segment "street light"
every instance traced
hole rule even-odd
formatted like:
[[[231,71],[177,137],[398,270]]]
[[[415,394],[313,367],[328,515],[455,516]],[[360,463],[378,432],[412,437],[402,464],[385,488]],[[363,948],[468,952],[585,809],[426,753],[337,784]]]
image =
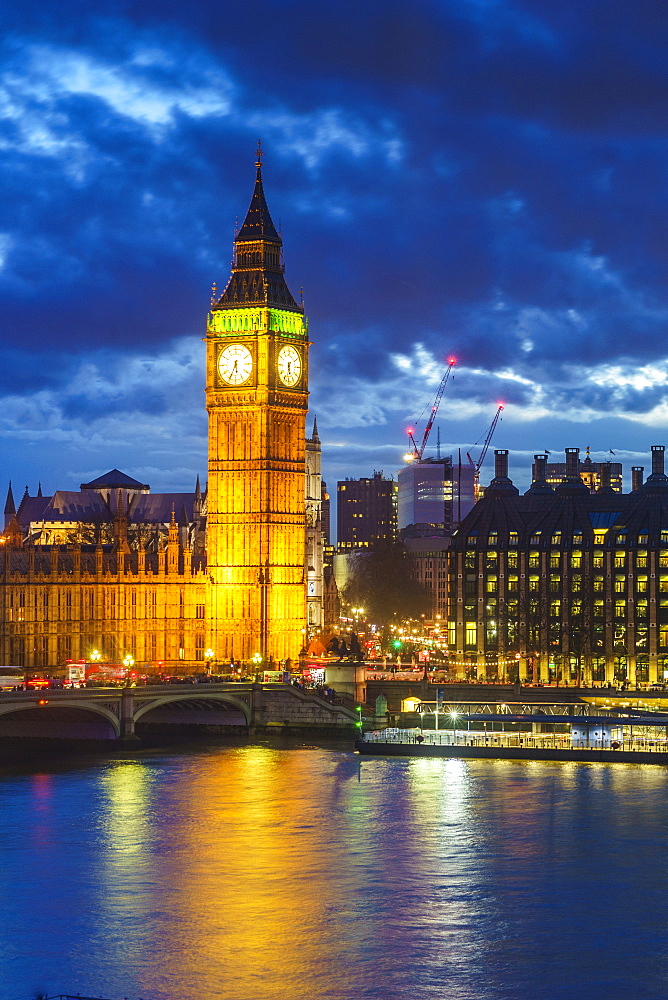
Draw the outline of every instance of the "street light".
[[[135,662],[134,657],[128,653],[124,658],[123,662],[125,667],[127,671],[126,682],[126,687],[134,686],[130,684],[130,672]]]
[[[98,663],[101,659],[101,653],[96,648],[90,652],[89,656],[89,660],[94,663]]]
[[[214,651],[209,647],[205,652],[205,657],[207,665],[207,673],[210,677],[212,662],[215,657]]]

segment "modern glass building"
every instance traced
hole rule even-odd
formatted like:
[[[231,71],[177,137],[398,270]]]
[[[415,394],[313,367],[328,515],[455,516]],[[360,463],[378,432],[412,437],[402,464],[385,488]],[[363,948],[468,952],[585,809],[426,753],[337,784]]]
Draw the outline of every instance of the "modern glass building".
[[[448,531],[469,513],[475,502],[475,469],[470,464],[455,464],[450,456],[442,459],[432,458],[412,462],[398,473],[398,527],[400,531],[411,525],[426,524]]]

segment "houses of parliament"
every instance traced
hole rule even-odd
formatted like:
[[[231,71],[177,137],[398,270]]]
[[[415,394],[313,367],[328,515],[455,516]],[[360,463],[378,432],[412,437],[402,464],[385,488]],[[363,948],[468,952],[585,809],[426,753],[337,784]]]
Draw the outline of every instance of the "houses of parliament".
[[[0,562],[0,662],[32,669],[57,668],[69,660],[87,660],[94,649],[102,661],[119,663],[131,656],[138,668],[176,672],[203,669],[205,662],[293,660],[323,624],[323,534],[320,444],[315,420],[310,438],[306,434],[308,390],[308,325],[303,306],[295,301],[285,281],[281,238],[272,221],[264,195],[260,155],[249,211],[235,238],[231,276],[222,296],[213,296],[206,323],[206,405],[209,417],[208,482],[203,490],[198,479],[193,492],[157,494],[116,468],[75,490],[30,496],[27,489],[17,505],[11,485],[7,496]]]

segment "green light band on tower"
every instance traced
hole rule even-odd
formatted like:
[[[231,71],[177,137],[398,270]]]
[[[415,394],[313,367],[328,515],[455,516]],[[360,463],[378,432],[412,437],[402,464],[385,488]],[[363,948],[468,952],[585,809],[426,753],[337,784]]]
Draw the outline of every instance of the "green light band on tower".
[[[238,309],[219,309],[209,312],[207,319],[207,332],[219,335],[272,331],[304,339],[308,336],[308,322],[302,314],[280,309],[236,308]]]

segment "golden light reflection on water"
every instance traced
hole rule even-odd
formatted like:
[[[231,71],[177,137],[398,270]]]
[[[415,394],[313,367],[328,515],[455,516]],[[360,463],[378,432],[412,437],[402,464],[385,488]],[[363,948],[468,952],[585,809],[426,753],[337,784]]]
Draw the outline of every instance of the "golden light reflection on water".
[[[102,782],[103,789],[107,799],[104,820],[104,833],[111,851],[107,860],[113,867],[131,870],[137,858],[145,855],[150,838],[149,820],[150,798],[150,773],[146,767],[136,762],[117,764],[105,772]]]
[[[339,914],[350,908],[350,872],[340,870],[336,843],[350,844],[348,793],[332,805],[330,781],[326,787],[309,765],[309,754],[252,747],[201,759],[187,782],[163,784],[159,798],[153,805],[170,835],[158,859],[160,894],[164,902],[161,932],[170,943],[159,957],[163,973],[173,987],[192,992],[193,984],[214,996],[310,998],[339,995],[346,971],[339,948],[353,958],[360,927],[339,926]],[[334,799],[337,784],[354,786],[355,762],[349,758],[341,781],[334,780]],[[364,841],[369,832],[362,827],[356,834]]]
[[[481,954],[503,966],[509,951],[523,944],[516,922],[532,911],[532,895],[545,877],[546,864],[555,866],[557,886],[568,880],[566,861],[581,853],[581,820],[596,811],[590,834],[594,841],[607,826],[610,801],[621,814],[612,824],[620,838],[649,802],[662,798],[667,778],[658,768],[637,774],[625,767],[424,760],[362,760],[344,752],[253,746],[189,755],[137,759],[107,767],[99,775],[100,914],[85,943],[89,954],[104,960],[108,995],[136,995],[158,1000],[278,1000],[335,1000],[408,998],[419,985],[420,996],[462,998],[482,996],[478,974]],[[552,893],[551,877],[539,892]],[[651,810],[643,820],[654,828]],[[542,914],[560,912],[550,905]]]
[[[104,953],[109,961],[120,968],[140,962],[153,933],[151,925],[153,905],[149,889],[153,881],[151,847],[155,834],[155,819],[151,810],[152,777],[150,769],[135,760],[112,765],[101,774],[98,822],[98,833],[100,850],[99,889],[96,919],[90,931],[91,936],[90,947],[97,953]]]

